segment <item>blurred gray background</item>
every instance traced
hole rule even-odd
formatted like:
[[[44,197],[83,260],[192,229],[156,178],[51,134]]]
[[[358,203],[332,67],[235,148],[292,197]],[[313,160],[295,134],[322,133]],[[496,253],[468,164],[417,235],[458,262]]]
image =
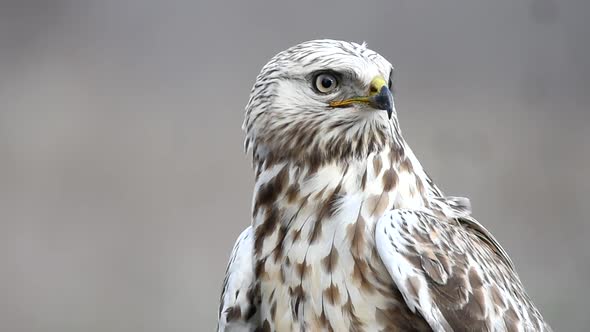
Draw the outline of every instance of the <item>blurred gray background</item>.
[[[233,2],[109,0],[97,1],[53,0],[0,1],[0,332],[75,331],[213,331],[223,273],[234,239],[249,222],[253,173],[242,148],[243,134],[240,128],[249,91],[260,68],[277,52],[304,40],[327,37],[367,43],[395,64],[397,108],[405,136],[438,184],[449,194],[470,196],[477,218],[492,231],[510,253],[529,292],[556,331],[585,331],[590,324],[590,223],[590,129],[590,0],[476,0],[292,1],[285,3],[254,1]]]

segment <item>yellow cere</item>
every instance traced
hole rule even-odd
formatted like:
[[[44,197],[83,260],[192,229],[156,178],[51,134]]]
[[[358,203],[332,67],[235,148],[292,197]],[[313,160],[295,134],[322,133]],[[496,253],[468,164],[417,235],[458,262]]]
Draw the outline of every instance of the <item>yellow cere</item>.
[[[387,85],[386,80],[381,76],[377,76],[373,78],[370,84],[369,95],[367,96],[356,97],[339,101],[332,101],[328,104],[332,107],[340,107],[349,105],[355,103],[369,103],[369,97],[379,93],[382,87]]]

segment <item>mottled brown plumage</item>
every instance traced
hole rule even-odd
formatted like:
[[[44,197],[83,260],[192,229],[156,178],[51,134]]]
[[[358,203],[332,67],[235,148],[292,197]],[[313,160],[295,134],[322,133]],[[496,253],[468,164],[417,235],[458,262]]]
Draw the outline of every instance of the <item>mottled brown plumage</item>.
[[[383,58],[363,45],[329,40],[305,42],[278,54],[261,71],[252,90],[245,118],[246,149],[251,152],[256,182],[252,210],[252,225],[238,237],[226,273],[219,312],[219,331],[546,331],[550,329],[525,292],[508,256],[489,232],[471,216],[468,199],[444,196],[434,184],[402,137],[390,92],[392,66]]]

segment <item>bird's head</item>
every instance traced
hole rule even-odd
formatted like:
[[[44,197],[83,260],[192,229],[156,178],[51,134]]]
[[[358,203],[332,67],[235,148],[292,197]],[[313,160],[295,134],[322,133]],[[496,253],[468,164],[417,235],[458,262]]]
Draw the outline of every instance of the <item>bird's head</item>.
[[[246,149],[251,148],[255,159],[276,160],[287,158],[305,163],[317,160],[328,162],[335,158],[362,158],[395,139],[398,134],[396,114],[391,90],[393,66],[380,55],[360,44],[331,40],[316,40],[302,43],[279,53],[264,66],[255,83],[246,110],[246,116],[243,127],[246,132]]]

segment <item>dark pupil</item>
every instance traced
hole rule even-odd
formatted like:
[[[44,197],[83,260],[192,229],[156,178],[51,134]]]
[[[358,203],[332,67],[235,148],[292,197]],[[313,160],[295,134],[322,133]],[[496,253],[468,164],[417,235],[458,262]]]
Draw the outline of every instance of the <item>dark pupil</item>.
[[[321,80],[321,84],[323,88],[327,89],[331,87],[333,84],[333,80],[331,78],[327,77],[323,77]]]

